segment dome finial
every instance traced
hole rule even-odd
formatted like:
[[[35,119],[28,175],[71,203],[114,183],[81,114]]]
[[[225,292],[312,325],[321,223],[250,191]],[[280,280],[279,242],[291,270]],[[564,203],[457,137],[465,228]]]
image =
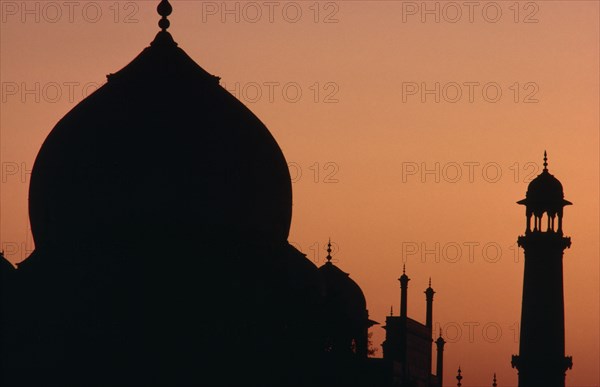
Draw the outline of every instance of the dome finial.
[[[495,372],[493,378],[493,383],[492,387],[497,387],[497,383],[496,374]]]
[[[431,288],[431,277],[429,277],[429,288]]]
[[[544,171],[546,172],[548,171],[547,166],[548,166],[547,159],[548,161],[547,157],[547,153],[548,152],[544,151]]]
[[[162,31],[166,31],[169,27],[170,26],[170,22],[167,18],[172,12],[172,7],[168,0],[162,0],[159,4],[157,8],[157,12],[162,18],[160,19],[158,24]]]
[[[332,250],[331,247],[331,239],[329,238],[327,251],[328,253],[327,257],[326,258],[328,262],[329,263],[330,263],[332,258],[331,255]]]
[[[405,264],[403,264],[403,275],[405,275]]]
[[[457,386],[457,387],[461,387],[462,385],[461,381],[463,378],[461,374],[462,370],[461,372],[461,369],[459,365],[458,372],[458,373],[456,377],[457,381],[458,381]]]

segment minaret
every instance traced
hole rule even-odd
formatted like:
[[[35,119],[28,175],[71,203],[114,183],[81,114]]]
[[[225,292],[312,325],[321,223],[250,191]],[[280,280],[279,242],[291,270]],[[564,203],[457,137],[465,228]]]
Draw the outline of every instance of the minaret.
[[[524,275],[519,355],[513,355],[512,366],[518,369],[519,387],[544,386],[565,387],[565,372],[572,367],[572,357],[565,357],[564,301],[563,292],[563,251],[571,245],[571,238],[563,236],[562,225],[563,207],[573,204],[564,199],[562,184],[548,172],[547,156],[544,152],[544,171],[529,184],[526,198],[517,203],[526,206],[526,226],[525,235],[518,237],[518,245],[524,249]],[[534,221],[533,228],[530,221],[533,215]],[[541,221],[545,215],[546,222]],[[554,221],[558,216],[558,224]]]
[[[443,387],[443,353],[444,349],[445,341],[442,337],[442,331],[440,327],[439,336],[435,343],[436,343],[437,349],[436,375],[439,387]]]
[[[403,372],[402,373],[403,382],[406,383],[408,382],[408,372],[407,339],[407,293],[408,283],[410,279],[406,274],[405,269],[405,265],[403,265],[403,273],[399,279],[401,287],[400,326],[400,338],[401,352],[400,352],[402,368]]]
[[[431,278],[429,278],[429,285],[427,289],[426,289],[424,293],[426,294],[426,325],[430,331],[431,333],[432,331],[432,313],[433,297],[435,293],[435,292],[431,287]]]
[[[431,287],[431,276],[429,279],[429,284],[428,288],[424,292],[426,296],[426,326],[428,330],[428,334],[431,342],[433,343],[432,320],[432,314],[433,296],[435,292]],[[428,375],[431,375],[432,361],[431,347],[431,343],[429,345],[430,357],[429,355],[427,359],[427,365]],[[431,384],[431,382],[428,383]]]
[[[399,279],[401,286],[401,306],[400,317],[407,317],[407,293],[408,283],[410,279],[406,274],[405,271],[405,265],[403,265],[403,273],[401,277]]]

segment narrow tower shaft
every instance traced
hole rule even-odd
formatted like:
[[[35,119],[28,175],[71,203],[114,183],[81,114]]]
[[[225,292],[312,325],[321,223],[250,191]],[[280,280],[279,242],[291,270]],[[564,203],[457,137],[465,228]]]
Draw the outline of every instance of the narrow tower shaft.
[[[431,277],[429,280],[429,284],[428,288],[424,292],[426,296],[426,327],[427,327],[430,340],[433,341],[432,323],[432,319],[433,307],[432,309],[433,301],[433,297],[435,293],[431,286]],[[428,358],[427,363],[428,375],[430,375],[432,366],[432,357],[431,354]],[[429,344],[429,351],[431,351],[431,344]]]
[[[441,328],[440,331],[440,335],[436,341],[437,350],[436,373],[437,380],[438,384],[439,387],[443,387],[443,354],[445,342],[441,335]]]
[[[405,385],[408,381],[408,359],[407,352],[408,354],[407,329],[407,291],[409,279],[405,272],[405,264],[403,270],[403,274],[399,279],[401,286],[401,302],[400,325],[400,359],[402,366],[402,374],[403,382]]]
[[[533,233],[519,238],[518,243],[525,251],[525,258],[519,355],[514,365],[519,369],[519,387],[538,386],[565,386],[565,371],[572,366],[571,359],[565,357],[565,336],[563,282],[563,268],[562,261],[564,249],[570,246],[570,239],[553,233]]]
[[[431,287],[431,279],[430,277],[429,283],[429,287],[425,290],[426,298],[426,325],[431,333],[432,333],[433,308],[433,299],[435,292]]]
[[[408,283],[410,279],[405,273],[405,265],[403,268],[403,273],[401,277],[399,279],[401,286],[401,296],[400,317],[402,317],[406,318],[407,316],[407,295]]]

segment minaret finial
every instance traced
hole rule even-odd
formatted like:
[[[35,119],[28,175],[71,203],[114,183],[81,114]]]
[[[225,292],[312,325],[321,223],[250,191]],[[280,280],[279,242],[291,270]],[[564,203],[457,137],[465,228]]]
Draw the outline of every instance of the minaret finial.
[[[548,161],[547,157],[547,153],[548,152],[544,151],[544,171],[546,172],[548,171],[547,166],[548,166],[547,159]]]
[[[405,264],[403,264],[403,273],[405,276]]]
[[[332,250],[331,247],[331,239],[329,238],[327,251],[328,253],[327,257],[326,258],[328,262],[329,263],[330,263],[332,258],[331,255]]]
[[[431,277],[429,277],[429,288],[431,288]]]
[[[439,337],[442,337],[442,328],[440,328],[439,333]]]
[[[458,371],[458,375],[457,373],[456,379],[458,380],[457,387],[461,387],[462,385],[461,381],[463,378],[461,375],[461,369],[459,365]]]
[[[496,373],[494,373],[493,382],[493,383],[492,387],[497,387],[497,384]]]
[[[158,24],[162,31],[166,31],[169,27],[170,26],[170,22],[167,18],[172,12],[172,7],[168,0],[162,0],[159,4],[157,8],[157,12],[162,18],[160,19]]]
[[[390,316],[393,316],[393,305],[391,305],[390,308]]]

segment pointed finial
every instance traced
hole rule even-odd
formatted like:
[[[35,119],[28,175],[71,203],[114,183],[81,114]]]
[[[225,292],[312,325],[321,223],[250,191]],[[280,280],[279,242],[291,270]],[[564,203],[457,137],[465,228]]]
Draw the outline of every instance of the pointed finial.
[[[327,257],[326,258],[328,262],[331,262],[332,257],[331,256],[332,249],[331,248],[331,239],[329,238],[327,251],[328,253]]]
[[[401,283],[405,283],[407,284],[410,279],[409,278],[406,274],[406,264],[403,264],[403,272],[399,279],[399,280]]]
[[[429,277],[429,286],[431,289],[431,277]]]
[[[162,31],[166,31],[169,27],[170,26],[170,22],[167,18],[172,12],[172,7],[168,0],[162,0],[159,4],[157,8],[157,12],[162,18],[160,19],[158,24]]]
[[[548,172],[547,165],[548,167],[547,159],[548,161],[547,157],[547,153],[548,152],[544,151],[544,164],[543,162],[544,167],[544,171]]]
[[[459,365],[458,371],[458,375],[457,373],[456,379],[458,380],[457,387],[461,387],[462,386],[461,381],[464,378],[461,375],[461,369]]]
[[[492,387],[497,387],[497,384],[496,373],[494,373],[493,382],[493,383]]]
[[[393,305],[391,305],[390,308],[390,316],[393,316]]]
[[[442,330],[440,327],[439,336],[435,342],[438,347],[438,351],[441,348],[443,351],[443,347],[446,342],[443,338],[442,335]]]

